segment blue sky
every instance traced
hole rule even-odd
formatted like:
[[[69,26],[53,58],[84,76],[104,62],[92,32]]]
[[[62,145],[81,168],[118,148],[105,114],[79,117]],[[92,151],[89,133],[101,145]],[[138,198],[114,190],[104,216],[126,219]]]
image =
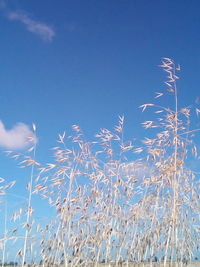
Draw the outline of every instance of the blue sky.
[[[10,130],[18,123],[23,123],[29,127],[34,122],[37,126],[37,133],[42,157],[46,157],[42,153],[54,145],[58,134],[69,129],[74,124],[80,125],[88,139],[92,138],[100,128],[112,128],[118,120],[118,115],[125,115],[127,129],[126,133],[128,137],[141,136],[141,128],[139,124],[145,119],[138,108],[141,104],[151,102],[156,91],[164,90],[165,74],[158,66],[162,57],[171,57],[176,63],[181,65],[180,95],[179,100],[182,105],[193,104],[199,95],[200,77],[199,73],[200,65],[200,18],[199,13],[200,5],[199,1],[135,1],[121,0],[109,1],[105,0],[97,1],[36,1],[1,0],[0,18],[1,36],[1,59],[0,78],[1,120],[5,129]]]
[[[21,143],[23,148],[24,137],[19,133],[29,134],[32,123],[36,124],[37,128],[38,146],[37,157],[44,162],[49,162],[49,149],[56,144],[57,134],[70,131],[71,124],[79,124],[88,139],[92,139],[100,128],[113,128],[118,119],[118,115],[124,115],[126,124],[126,134],[128,138],[141,136],[142,132],[140,123],[146,118],[138,107],[144,103],[151,103],[155,92],[164,90],[165,74],[158,66],[162,57],[171,57],[176,63],[181,65],[181,79],[179,83],[180,104],[186,106],[194,103],[200,95],[200,0],[177,0],[173,1],[153,0],[61,0],[57,1],[37,0],[32,1],[22,0],[0,0],[0,30],[1,34],[0,49],[0,80],[1,122],[0,129],[3,133],[0,137],[1,151]],[[6,159],[2,152],[1,159],[1,176],[11,177],[15,174],[20,177],[20,172],[13,168],[15,164]],[[23,192],[20,186],[16,186],[19,194]]]
[[[10,0],[1,9],[0,23],[1,31],[1,67],[0,72],[1,94],[1,119],[7,129],[11,128],[20,121],[30,126],[33,122],[37,125],[40,145],[47,147],[56,137],[58,133],[62,132],[73,124],[79,124],[89,136],[93,136],[101,127],[112,127],[116,121],[118,115],[124,114],[129,126],[133,126],[129,131],[135,132],[139,131],[140,116],[138,106],[151,100],[155,91],[159,90],[163,85],[164,75],[158,66],[162,57],[171,57],[182,66],[181,94],[189,104],[193,103],[198,93],[200,56],[199,52],[200,42],[199,33],[200,35],[199,1],[80,1],[14,1]]]

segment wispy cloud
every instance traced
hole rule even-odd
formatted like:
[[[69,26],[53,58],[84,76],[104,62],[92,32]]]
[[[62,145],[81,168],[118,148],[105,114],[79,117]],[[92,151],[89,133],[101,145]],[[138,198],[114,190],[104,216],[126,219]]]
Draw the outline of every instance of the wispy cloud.
[[[0,0],[0,9],[3,8],[7,7],[6,6],[5,2],[2,0]]]
[[[22,123],[17,123],[12,129],[8,130],[6,130],[4,125],[2,121],[0,121],[0,146],[4,148],[14,150],[23,149],[29,145],[30,145],[30,139],[32,139],[32,142],[36,142],[37,139],[35,135],[26,124]]]
[[[23,11],[12,11],[14,12],[9,12],[8,15],[7,14],[9,20],[18,21],[25,25],[25,26],[28,31],[40,36],[44,41],[49,41],[50,43],[53,39],[55,35],[55,32],[52,27],[44,23],[31,19],[27,13]]]

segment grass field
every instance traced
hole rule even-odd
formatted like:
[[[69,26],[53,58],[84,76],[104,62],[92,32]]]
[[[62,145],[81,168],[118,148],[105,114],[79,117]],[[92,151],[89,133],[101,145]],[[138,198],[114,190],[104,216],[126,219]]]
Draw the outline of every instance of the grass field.
[[[7,230],[7,217],[5,216],[5,230],[0,243],[2,250],[2,261],[5,262],[9,245],[17,246],[17,241],[22,242],[16,250],[16,260],[25,267],[24,262],[44,262],[43,267],[52,266],[62,266],[63,261],[67,267],[83,266],[87,267],[114,266],[140,267],[145,266],[187,266],[183,264],[168,264],[170,259],[181,262],[185,262],[199,257],[200,232],[199,227],[200,210],[199,185],[198,174],[189,168],[193,159],[197,157],[197,149],[193,141],[195,133],[200,129],[190,129],[190,107],[178,108],[178,101],[176,81],[178,77],[176,73],[177,68],[171,59],[165,58],[162,62],[162,67],[169,75],[166,83],[168,90],[164,93],[156,93],[156,99],[165,94],[171,94],[173,101],[170,107],[162,107],[158,102],[140,105],[142,111],[153,109],[155,120],[148,120],[142,123],[145,129],[151,129],[150,137],[145,137],[137,143],[133,137],[130,141],[124,141],[124,117],[120,116],[119,121],[112,131],[107,129],[101,129],[95,137],[95,141],[88,142],[84,137],[81,129],[76,124],[72,126],[73,136],[59,135],[58,146],[53,148],[55,162],[43,165],[36,161],[36,143],[28,150],[27,155],[17,155],[8,150],[8,155],[12,158],[19,159],[19,166],[23,168],[31,168],[30,179],[27,186],[28,198],[22,208],[13,213],[12,220],[19,225]],[[35,194],[42,201],[46,201],[55,214],[53,218],[49,218],[47,223],[42,225],[33,206]],[[163,264],[153,263],[141,263],[117,264],[124,260],[128,262],[146,262],[150,260],[163,261]],[[93,262],[109,262],[114,260],[115,264],[89,264]],[[200,266],[199,262],[186,265],[191,267]],[[5,191],[15,183],[5,185]],[[196,109],[196,114],[200,113],[200,109]],[[34,133],[37,127],[33,126]]]
[[[151,263],[153,264],[147,263],[130,263],[116,264],[113,263],[109,264],[93,264],[81,265],[81,264],[78,266],[87,267],[164,267],[164,265],[163,263]],[[167,263],[165,266],[166,267],[198,267],[200,266],[200,262],[198,261],[185,264],[187,263],[171,263],[173,264]],[[48,266],[43,266],[44,267],[66,267],[63,265],[46,265]],[[35,265],[35,267],[43,267],[41,266],[43,265]],[[7,267],[13,267],[13,265],[7,265]],[[68,267],[73,267],[72,265],[68,265]],[[22,267],[20,266],[18,265],[18,267]]]

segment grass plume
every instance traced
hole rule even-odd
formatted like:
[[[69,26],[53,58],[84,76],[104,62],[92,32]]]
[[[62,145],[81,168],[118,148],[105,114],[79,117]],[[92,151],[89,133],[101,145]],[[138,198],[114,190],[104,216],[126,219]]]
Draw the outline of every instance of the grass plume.
[[[55,161],[44,166],[35,161],[35,145],[28,153],[33,153],[33,157],[27,155],[21,162],[22,167],[31,167],[31,174],[29,188],[28,207],[25,211],[25,232],[22,237],[24,246],[17,252],[23,267],[27,258],[32,266],[40,258],[42,266],[97,266],[104,262],[109,266],[113,261],[116,266],[123,263],[130,267],[131,262],[147,262],[152,267],[155,260],[166,266],[175,262],[181,266],[186,262],[191,262],[198,253],[200,240],[199,231],[199,219],[200,213],[199,204],[199,183],[197,174],[187,166],[192,156],[197,157],[197,148],[193,143],[193,135],[200,130],[190,128],[191,107],[179,108],[177,82],[180,69],[170,58],[163,58],[161,67],[167,74],[166,85],[168,89],[164,92],[156,92],[155,103],[144,104],[140,106],[143,112],[147,109],[154,109],[157,119],[144,121],[141,125],[148,131],[152,130],[153,138],[146,137],[139,141],[125,141],[124,136],[124,117],[120,116],[119,121],[112,131],[107,129],[101,129],[93,141],[89,142],[85,140],[82,130],[76,125],[72,125],[73,135],[69,136],[65,134],[59,135],[58,146],[53,147]],[[45,225],[38,221],[32,209],[31,202],[35,195],[39,195],[42,201],[46,201],[55,214]],[[157,104],[160,97],[165,97],[166,94],[171,94],[173,101],[171,107],[165,107]],[[11,240],[14,233],[16,242],[22,238],[12,230],[6,238]],[[13,217],[19,219],[24,216],[22,211]],[[17,158],[16,154],[10,152],[9,156]],[[197,115],[200,109],[196,109]],[[5,242],[4,237],[0,241]]]

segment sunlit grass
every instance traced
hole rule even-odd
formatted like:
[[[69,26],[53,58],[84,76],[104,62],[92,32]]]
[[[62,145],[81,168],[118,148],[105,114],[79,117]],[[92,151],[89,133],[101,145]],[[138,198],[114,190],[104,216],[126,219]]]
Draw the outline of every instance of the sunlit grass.
[[[17,261],[23,266],[41,262],[41,266],[99,266],[100,262],[112,266],[111,262],[116,265],[131,266],[135,263],[142,263],[146,266],[154,266],[155,262],[159,262],[166,267],[175,262],[181,266],[187,262],[191,262],[197,257],[200,243],[199,234],[200,227],[199,222],[199,184],[198,177],[194,171],[187,166],[193,157],[198,157],[197,149],[192,140],[193,136],[199,130],[190,128],[191,107],[179,108],[178,102],[177,83],[179,68],[170,58],[163,58],[161,67],[167,72],[166,91],[156,93],[155,102],[141,105],[142,112],[153,110],[159,118],[155,120],[149,120],[142,123],[143,128],[153,130],[154,138],[143,137],[140,143],[134,139],[128,141],[124,140],[124,117],[120,115],[118,123],[113,130],[101,129],[93,141],[89,142],[85,140],[82,130],[76,125],[72,126],[74,134],[68,137],[65,133],[59,136],[58,145],[52,149],[54,153],[54,162],[48,163],[44,166],[37,162],[36,143],[24,155],[8,152],[9,156],[19,159],[21,168],[30,168],[30,180],[27,187],[29,193],[26,208],[15,212],[11,219],[18,222],[15,229],[6,229],[6,217],[4,235],[0,238],[3,258],[2,266],[4,266],[5,256],[8,240],[10,245],[15,246],[19,239],[22,245],[16,254]],[[37,220],[37,210],[33,210],[32,201],[37,193],[41,197],[41,201],[46,201],[55,212],[55,217],[49,217],[49,222],[45,225]],[[158,105],[159,98],[171,93],[172,102],[169,108]],[[4,185],[2,180],[2,194],[6,192],[13,184]],[[197,115],[200,109],[196,109]]]

